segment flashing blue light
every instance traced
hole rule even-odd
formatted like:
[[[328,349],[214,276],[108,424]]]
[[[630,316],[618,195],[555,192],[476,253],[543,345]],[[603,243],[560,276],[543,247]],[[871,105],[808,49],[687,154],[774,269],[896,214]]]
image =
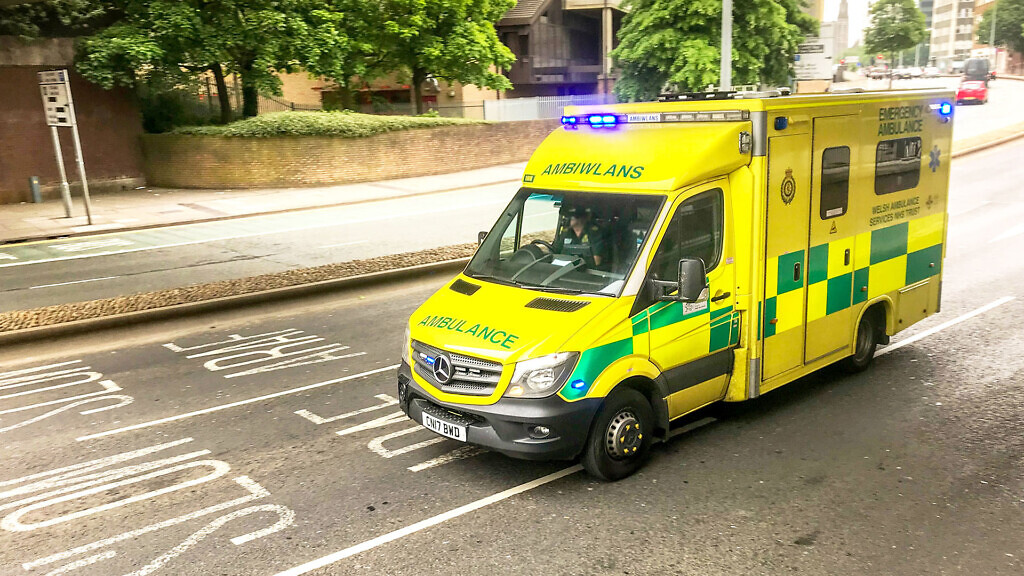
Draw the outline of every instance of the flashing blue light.
[[[570,384],[571,388],[578,390],[582,389],[586,387],[586,383],[583,379],[579,379],[574,381]]]
[[[564,125],[576,125],[578,120],[575,116],[561,116],[561,123]]]
[[[592,115],[588,117],[588,122],[592,125],[599,125],[603,124],[603,117],[599,115]]]
[[[434,357],[426,356],[424,358],[428,365],[433,365],[435,361],[435,359]]]
[[[611,115],[605,115],[602,117],[602,121],[606,124],[615,124],[617,120],[615,116]]]
[[[944,102],[940,105],[939,109],[940,115],[947,116],[951,114],[953,110],[952,104],[948,102]]]
[[[775,118],[774,122],[774,126],[776,130],[780,131],[785,130],[788,126],[788,118],[784,116],[780,116]]]
[[[615,126],[619,120],[617,116],[608,114],[596,114],[587,116],[587,121],[592,127]]]

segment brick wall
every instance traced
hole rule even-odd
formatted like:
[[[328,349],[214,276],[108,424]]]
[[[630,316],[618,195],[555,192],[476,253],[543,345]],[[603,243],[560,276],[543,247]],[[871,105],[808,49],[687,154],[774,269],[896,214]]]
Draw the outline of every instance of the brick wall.
[[[70,57],[71,50],[54,40],[53,46],[35,45],[24,47],[7,38],[0,38],[0,118],[0,205],[32,200],[27,178],[38,175],[46,196],[59,195],[59,178],[50,131],[45,122],[36,72],[66,66],[59,61]],[[142,131],[140,114],[129,92],[124,90],[107,91],[87,82],[73,71],[70,77],[84,153],[85,166],[91,190],[120,189],[142,184],[142,164],[138,141]],[[74,186],[79,180],[76,167],[70,128],[59,128],[64,160],[69,180]],[[15,62],[28,62],[33,65],[10,65]]]
[[[149,185],[178,188],[242,188],[326,185],[447,173],[526,160],[543,139],[560,123],[556,120],[532,121],[405,130],[362,138],[300,137],[248,138],[147,134],[142,137],[146,178]]]

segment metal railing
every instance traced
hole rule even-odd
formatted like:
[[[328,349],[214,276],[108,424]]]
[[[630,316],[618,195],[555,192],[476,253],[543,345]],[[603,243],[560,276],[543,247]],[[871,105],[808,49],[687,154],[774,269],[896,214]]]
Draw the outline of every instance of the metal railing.
[[[614,94],[594,94],[590,95],[580,95],[549,97],[514,98],[483,101],[483,116],[485,120],[500,121],[518,121],[561,118],[565,106],[573,105],[591,105],[612,104],[617,102]]]

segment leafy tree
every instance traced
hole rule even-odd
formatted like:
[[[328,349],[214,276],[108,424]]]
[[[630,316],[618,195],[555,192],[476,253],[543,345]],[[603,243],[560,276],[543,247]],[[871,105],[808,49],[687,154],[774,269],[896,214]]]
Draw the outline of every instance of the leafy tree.
[[[685,91],[696,91],[718,82],[721,45],[721,0],[632,0],[618,35],[619,46],[611,53],[621,71],[615,89],[620,97],[633,100],[653,100],[667,83]],[[798,46],[804,37],[817,31],[817,21],[800,11],[802,0],[735,0],[733,11],[733,47],[732,62],[734,82],[738,84],[777,84],[786,82]]]
[[[991,33],[992,13],[996,12],[996,21],[995,40],[997,45],[1003,45],[1018,53],[1024,53],[1024,0],[997,0],[996,5],[988,9],[983,15],[978,28],[978,39],[980,43],[991,44],[989,38]]]
[[[912,48],[924,40],[926,33],[925,17],[912,0],[879,0],[871,8],[871,23],[865,30],[865,47],[868,52],[888,54],[890,62],[895,62],[898,53]],[[890,75],[889,82],[891,88],[892,79]]]
[[[224,75],[235,74],[241,79],[244,117],[257,115],[259,91],[280,94],[280,80],[276,73],[294,71],[304,65],[315,71],[331,69],[333,63],[347,57],[349,39],[344,29],[359,16],[341,11],[333,2],[319,0],[115,0],[121,14],[117,23],[82,41],[77,67],[83,75],[102,86],[127,85],[138,86],[141,81],[173,84],[184,74],[195,74],[209,70],[217,82],[223,120],[230,119],[231,113]]]
[[[407,69],[411,72],[417,113],[423,113],[422,85],[430,77],[495,89],[510,89],[512,84],[495,69],[510,65],[514,59],[512,52],[499,41],[494,24],[515,4],[515,0],[383,0],[381,4],[382,40],[379,51],[386,56],[379,66],[385,69]]]
[[[0,35],[10,35],[19,36],[25,39],[33,39],[42,36],[52,37],[57,36],[74,36],[90,32],[109,23],[116,12],[112,8],[111,3],[98,0],[44,0],[40,2],[0,7]]]

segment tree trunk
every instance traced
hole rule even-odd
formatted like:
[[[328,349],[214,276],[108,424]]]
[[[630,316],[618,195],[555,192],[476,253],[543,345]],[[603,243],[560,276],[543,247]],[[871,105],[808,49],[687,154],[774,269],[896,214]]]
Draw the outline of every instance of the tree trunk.
[[[210,68],[214,76],[217,89],[218,100],[220,109],[220,122],[223,124],[229,123],[232,119],[232,112],[230,98],[225,79],[222,66],[219,62],[211,64]]]
[[[425,82],[427,75],[426,71],[422,69],[413,67],[412,79],[415,102],[415,106],[416,114],[423,114],[425,110],[424,108],[423,93],[423,83]]]
[[[890,59],[888,79],[889,79],[888,84],[888,89],[891,90],[893,81],[893,74],[894,70],[893,65],[895,61],[895,53],[890,54]]]
[[[240,73],[242,85],[243,117],[248,118],[257,116],[259,112],[258,95],[258,90],[255,81],[253,67],[254,63],[250,61],[242,64]]]

